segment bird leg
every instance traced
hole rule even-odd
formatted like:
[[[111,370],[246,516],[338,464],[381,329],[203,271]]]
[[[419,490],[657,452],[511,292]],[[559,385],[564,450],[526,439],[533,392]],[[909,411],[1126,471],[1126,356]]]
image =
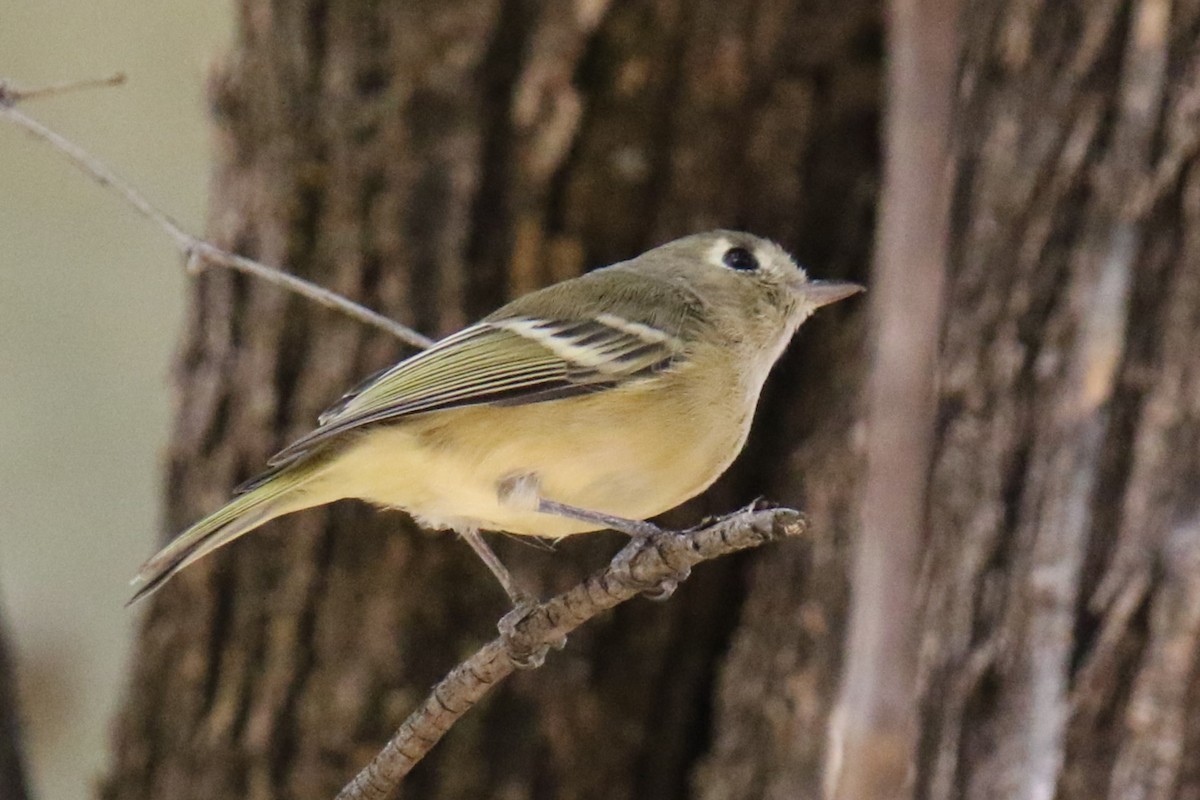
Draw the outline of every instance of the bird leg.
[[[507,569],[483,539],[478,530],[470,528],[459,531],[461,535],[498,580],[513,603],[513,608],[500,619],[497,626],[500,633],[506,639],[515,639],[517,635],[517,625],[539,606],[537,600],[520,589]],[[565,646],[566,641],[565,637],[559,641],[542,646],[522,656],[512,655],[513,660],[518,668],[527,669],[541,667],[550,648],[561,649]]]
[[[538,474],[531,472],[523,472],[507,476],[497,486],[497,495],[501,503],[514,508],[522,508],[586,522],[601,528],[614,530],[627,534],[638,543],[644,542],[670,533],[647,521],[630,519],[594,511],[548,499],[541,494],[541,484]],[[685,574],[661,582],[658,586],[648,588],[642,593],[651,599],[664,600],[672,594],[680,581],[686,578]],[[627,547],[613,560],[613,568],[627,581],[631,580],[629,560],[638,547]]]
[[[647,521],[623,518],[540,498],[538,502],[538,511],[591,523],[629,535],[634,540],[613,559],[612,568],[627,581],[632,581],[631,568],[631,559],[638,549],[637,545],[661,536],[674,535],[676,531],[667,531]],[[665,579],[657,585],[641,592],[648,598],[661,601],[670,597],[680,582],[688,577],[688,571],[679,575]]]
[[[647,539],[664,531],[660,528],[649,522],[624,518],[577,507],[542,498],[539,498],[537,511],[596,524],[604,528],[622,532],[635,539]]]
[[[497,487],[497,494],[499,502],[509,508],[541,512],[590,523],[602,528],[619,531],[637,539],[644,539],[661,532],[660,528],[648,522],[605,514],[547,499],[542,495],[540,478],[535,472],[523,472],[510,475],[500,481]]]
[[[519,608],[535,602],[531,597],[519,588],[509,572],[496,555],[483,539],[479,531],[472,527],[459,531],[463,539],[469,544],[476,554],[496,577],[515,607]]]

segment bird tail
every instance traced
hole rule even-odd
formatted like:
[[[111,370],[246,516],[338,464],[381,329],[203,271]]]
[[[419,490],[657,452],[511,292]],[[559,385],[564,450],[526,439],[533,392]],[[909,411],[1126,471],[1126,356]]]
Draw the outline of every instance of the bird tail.
[[[309,462],[296,464],[260,477],[248,484],[241,493],[220,509],[189,527],[145,563],[131,583],[138,588],[126,605],[132,605],[158,590],[176,573],[224,545],[279,516],[326,502],[331,498],[316,497],[304,488],[321,472],[320,465]]]

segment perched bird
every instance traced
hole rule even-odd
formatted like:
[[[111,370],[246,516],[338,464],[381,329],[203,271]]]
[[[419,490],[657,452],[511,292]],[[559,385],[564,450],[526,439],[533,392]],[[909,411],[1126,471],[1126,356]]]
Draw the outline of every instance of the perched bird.
[[[634,258],[525,295],[478,322],[369,379],[320,416],[318,427],[270,459],[269,470],[242,487],[231,502],[186,530],[141,567],[133,602],[151,593],[181,569],[275,517],[348,497],[410,512],[424,527],[456,530],[471,544],[516,602],[523,597],[478,533],[481,529],[552,538],[609,528],[640,535],[655,529],[643,521],[696,496],[724,472],[743,447],[764,380],[798,327],[815,309],[863,290],[856,283],[812,281],[780,246],[751,234],[721,230],[680,238]]]

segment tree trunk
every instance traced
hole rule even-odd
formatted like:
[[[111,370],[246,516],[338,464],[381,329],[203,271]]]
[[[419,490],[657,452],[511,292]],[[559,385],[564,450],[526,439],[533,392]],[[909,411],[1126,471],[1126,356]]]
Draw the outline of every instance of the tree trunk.
[[[1198,3],[976,0],[968,5],[959,95],[961,125],[921,612],[920,737],[909,789],[916,798],[1186,798],[1200,791],[1200,769],[1184,758],[1200,741],[1195,674],[1200,618],[1200,360],[1194,354],[1200,319],[1200,191],[1195,163]],[[872,239],[882,78],[881,8],[874,1],[728,0],[306,2],[241,1],[239,42],[211,86],[219,142],[209,235],[219,243],[280,265],[438,336],[454,330],[512,296],[699,229],[736,226],[778,239],[821,277],[864,278]],[[403,798],[818,798],[822,791],[828,717],[839,679],[861,456],[856,428],[864,369],[861,303],[810,321],[769,385],[746,453],[717,487],[667,520],[683,524],[761,496],[807,509],[815,524],[811,540],[700,568],[668,604],[637,601],[581,631],[540,670],[517,675],[451,732],[401,788]],[[505,600],[462,542],[417,530],[404,516],[345,503],[284,518],[183,573],[154,600],[144,620],[104,798],[328,798],[363,764],[438,677],[492,632]],[[238,275],[212,272],[197,279],[177,376],[179,407],[168,469],[168,526],[173,532],[212,508],[356,380],[402,355],[393,340]],[[552,552],[501,540],[500,553],[526,585],[562,589],[607,558],[621,540],[603,534],[566,541]]]
[[[1195,750],[1200,730],[1196,675],[1200,625],[1200,367],[1195,338],[1200,324],[1200,212],[1196,163],[1200,4],[1156,0],[1022,4],[993,0],[973,4],[962,78],[963,138],[950,300],[943,344],[940,437],[934,475],[926,581],[924,715],[917,796],[933,798],[1187,798],[1200,792]]]

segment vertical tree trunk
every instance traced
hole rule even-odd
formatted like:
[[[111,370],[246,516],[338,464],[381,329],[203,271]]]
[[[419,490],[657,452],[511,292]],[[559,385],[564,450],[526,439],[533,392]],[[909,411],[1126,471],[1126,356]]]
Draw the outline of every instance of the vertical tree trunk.
[[[719,225],[750,228],[798,250],[825,277],[861,275],[867,256],[875,181],[879,38],[876,6],[821,8],[797,2],[445,2],[363,3],[337,0],[279,3],[243,0],[237,46],[211,88],[220,145],[209,234],[219,242],[288,268],[436,335],[448,333],[520,292],[633,254],[676,235]],[[143,624],[128,701],[120,717],[105,798],[331,797],[456,658],[491,634],[505,601],[462,542],[416,530],[403,516],[347,504],[286,518],[187,571],[155,600]],[[403,797],[680,798],[709,740],[712,685],[745,589],[745,561],[706,566],[668,604],[634,603],[581,633],[540,672],[518,676],[450,735],[402,788]],[[198,279],[177,378],[180,402],[168,473],[171,530],[212,508],[358,378],[402,355],[396,345],[348,321],[235,275],[209,273]],[[835,311],[806,328],[803,344],[782,368],[746,459],[709,497],[673,518],[685,523],[764,494],[781,501],[801,501],[788,459],[810,432],[807,460],[820,470],[844,455],[855,367],[856,327]],[[501,554],[527,584],[564,588],[608,556],[620,538],[598,535],[564,543],[553,552],[503,541]],[[814,558],[838,565],[825,584],[779,587],[835,599],[817,659],[836,665],[845,529],[828,527]],[[768,554],[797,578],[814,568],[804,548]],[[849,494],[832,484],[824,492],[848,509]],[[826,690],[836,674],[821,668]]]
[[[940,404],[922,587],[921,729],[911,787],[895,791],[917,798],[1089,799],[1188,798],[1200,793],[1197,657],[1200,652],[1200,363],[1195,346],[1200,325],[1200,270],[1197,255],[1197,42],[1200,8],[1195,2],[1025,2],[977,0],[966,9],[959,89],[960,134],[947,311],[942,342]],[[715,751],[703,773],[714,780],[704,797],[818,797],[820,773],[802,770],[801,748],[820,753],[822,730],[812,727],[812,703],[787,701],[817,682],[786,633],[814,617],[810,600],[772,585],[779,560],[762,559],[743,611],[766,611],[752,622],[740,618],[718,696]],[[764,686],[767,699],[743,687]]]
[[[968,2],[958,95],[960,134],[929,517],[921,586],[920,734],[910,786],[914,798],[1189,798],[1200,792],[1197,654],[1200,650],[1200,238],[1200,173],[1196,171],[1200,6],[1193,0]],[[394,2],[241,0],[239,42],[212,87],[220,147],[210,228],[214,239],[302,274],[437,335],[447,333],[519,292],[637,252],[674,235],[722,224],[778,238],[823,277],[864,276],[878,176],[876,131],[881,97],[880,7],[864,0],[641,0]],[[840,675],[859,458],[862,313],[839,307],[810,322],[771,383],[746,454],[714,491],[671,519],[686,522],[762,494],[809,510],[816,533],[810,542],[704,568],[666,605],[636,602],[579,634],[539,672],[519,675],[452,732],[402,788],[402,797],[820,798],[830,709]],[[327,798],[363,763],[436,678],[491,631],[504,600],[460,541],[415,530],[404,518],[347,503],[286,518],[189,570],[155,600],[143,624],[105,798]],[[169,526],[174,530],[216,505],[354,380],[401,355],[393,342],[267,287],[215,272],[198,279],[178,373],[180,404],[169,469]],[[614,549],[618,540],[594,535],[546,551],[502,541],[522,580],[547,590],[569,584]]]
[[[1193,750],[1200,727],[1195,680],[1200,624],[1200,369],[1195,340],[1200,321],[1195,154],[1200,6],[1162,1],[1020,4],[995,1],[973,3],[962,79],[964,132],[951,304],[944,340],[941,441],[934,475],[927,585],[923,738],[918,796],[934,798],[1184,798],[1200,791]]]

